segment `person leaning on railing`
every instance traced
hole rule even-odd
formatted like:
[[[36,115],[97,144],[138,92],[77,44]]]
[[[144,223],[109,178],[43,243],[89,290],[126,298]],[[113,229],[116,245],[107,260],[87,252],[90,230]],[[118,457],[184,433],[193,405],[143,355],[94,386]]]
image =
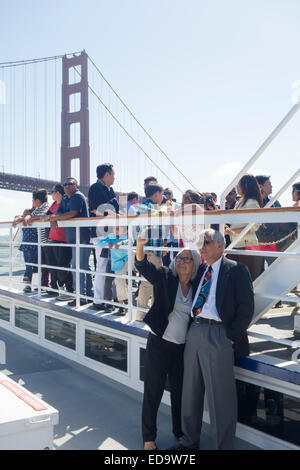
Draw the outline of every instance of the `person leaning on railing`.
[[[66,244],[65,229],[62,227],[51,227],[49,234],[49,242],[45,249],[46,259],[48,266],[55,266],[59,267],[70,268],[70,264],[72,256],[72,248],[64,246]],[[72,300],[72,298],[67,292],[73,293],[73,277],[71,271],[56,269],[51,269],[51,287],[54,289],[59,290],[59,294],[56,300],[63,301]],[[46,214],[40,219],[46,221],[51,221],[51,217],[57,212],[62,199],[65,194],[63,186],[61,184],[57,184],[52,187],[51,193],[53,202]],[[56,296],[56,292],[51,292],[50,295]],[[66,287],[66,291],[64,291],[64,286]]]
[[[46,189],[41,188],[32,192],[32,202],[33,208],[30,210],[25,210],[22,217],[16,216],[12,226],[22,223],[25,227],[29,225],[34,221],[39,219],[39,216],[45,213],[49,209],[48,198],[48,194]],[[31,288],[32,276],[34,272],[37,272],[37,268],[26,263],[36,264],[38,260],[38,249],[37,245],[27,245],[21,244],[19,250],[23,252],[24,259],[26,267],[23,279],[24,284],[25,282],[24,292],[31,292]],[[22,230],[22,241],[27,243],[31,242],[36,244],[38,241],[38,234],[36,228],[27,228]],[[42,286],[48,287],[48,278],[49,270],[45,268],[42,268],[42,277],[41,282]],[[46,229],[41,229],[41,243],[47,243],[48,239],[48,234]],[[42,257],[42,264],[45,264],[45,256],[43,247],[41,251]]]
[[[169,215],[176,216],[181,216],[195,214],[202,214],[204,206],[204,200],[202,195],[198,192],[192,189],[188,189],[183,193],[182,198],[181,204],[176,204],[173,210],[171,207],[168,211]],[[195,242],[195,237],[197,237],[197,231],[201,231],[203,227],[201,227],[188,224],[184,223],[171,225],[171,230],[173,237],[177,244],[173,246],[178,246],[181,248]]]
[[[298,225],[296,222],[288,222],[286,223],[280,223],[279,238],[281,241],[277,243],[277,247],[278,251],[284,251],[297,239]],[[292,193],[293,207],[300,207],[300,182],[293,184],[292,189]]]
[[[169,376],[173,430],[174,435],[178,438],[182,437],[181,420],[181,403],[183,372],[183,354],[186,334],[189,324],[190,313],[194,294],[198,285],[197,276],[201,261],[198,251],[185,248],[178,253],[176,257],[171,263],[169,268],[164,266],[156,266],[148,260],[144,252],[144,247],[148,241],[146,234],[148,230],[144,229],[137,241],[135,266],[142,275],[152,284],[154,292],[154,303],[143,320],[151,329],[148,338],[146,351],[144,385],[144,392],[142,414],[142,432],[145,450],[154,450],[156,446],[155,442],[157,429],[156,425],[157,413],[164,390],[167,376]]]
[[[63,184],[65,193],[55,214],[51,216],[50,223],[51,228],[56,229],[58,225],[56,221],[65,221],[74,218],[88,218],[88,209],[85,196],[80,192],[77,180],[72,177],[67,177]],[[93,297],[92,282],[92,278],[90,274],[80,273],[80,286],[76,286],[76,275],[74,270],[73,275],[73,288],[80,288],[80,294],[83,296]],[[89,260],[91,251],[91,247],[81,247],[79,255],[79,266],[81,270],[90,271]],[[80,244],[89,245],[90,243],[90,227],[80,227]],[[76,244],[76,231],[75,227],[65,227],[65,233],[67,244]],[[72,247],[71,269],[76,269],[76,247]],[[82,298],[80,300],[80,305],[84,305],[91,302],[89,300]],[[71,306],[76,306],[76,301],[75,299],[68,303]]]
[[[293,207],[300,207],[300,182],[296,182],[298,183],[293,184],[292,189],[292,197],[293,203],[294,201]]]
[[[240,180],[237,187],[238,193],[241,197],[235,205],[234,210],[247,209],[258,209],[262,207],[262,198],[260,189],[256,179],[253,175],[245,174]],[[262,264],[263,260],[262,257],[247,255],[229,254],[227,257],[238,262],[245,264],[249,269],[252,281],[254,281],[260,274],[262,270]],[[256,234],[256,232],[260,224],[255,224],[253,226],[234,247],[234,249],[245,250],[247,246],[254,246],[258,244],[258,240]],[[230,235],[231,242],[243,231],[247,224],[231,224],[230,229],[228,226],[225,230],[225,234]]]

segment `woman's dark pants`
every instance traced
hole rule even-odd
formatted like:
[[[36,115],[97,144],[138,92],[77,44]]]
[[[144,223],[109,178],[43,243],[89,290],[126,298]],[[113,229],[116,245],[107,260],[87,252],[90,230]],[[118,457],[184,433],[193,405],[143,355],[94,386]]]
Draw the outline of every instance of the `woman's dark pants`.
[[[142,432],[144,441],[155,441],[157,432],[157,428],[156,423],[158,410],[166,384],[167,376],[169,380],[172,418],[173,432],[176,437],[182,437],[181,424],[181,403],[183,375],[183,359],[184,345],[170,342],[149,333],[146,351],[144,386],[144,393],[142,413]]]

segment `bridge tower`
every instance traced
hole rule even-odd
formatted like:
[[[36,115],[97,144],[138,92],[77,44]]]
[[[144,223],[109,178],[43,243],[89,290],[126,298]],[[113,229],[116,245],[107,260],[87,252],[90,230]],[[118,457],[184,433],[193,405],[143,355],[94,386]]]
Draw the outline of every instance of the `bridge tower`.
[[[63,79],[62,88],[62,102],[61,125],[61,181],[63,182],[65,178],[71,176],[71,161],[78,158],[80,162],[80,190],[87,195],[88,189],[90,185],[90,157],[89,134],[89,120],[88,97],[88,56],[84,50],[80,55],[71,57],[64,56],[62,59],[62,75]],[[79,122],[80,128],[80,145],[71,147],[71,125]],[[70,112],[70,97],[75,93],[80,93],[80,109],[76,111]],[[70,69],[77,66],[81,68],[80,72],[81,78],[78,83],[70,83]]]

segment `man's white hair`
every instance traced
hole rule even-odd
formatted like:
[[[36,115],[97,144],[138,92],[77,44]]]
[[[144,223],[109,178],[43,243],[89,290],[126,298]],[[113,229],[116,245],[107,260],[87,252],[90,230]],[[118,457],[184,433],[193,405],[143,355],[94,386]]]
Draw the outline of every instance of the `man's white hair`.
[[[203,230],[200,234],[199,239],[197,243],[197,247],[200,249],[203,245],[204,239],[210,239],[212,242],[217,243],[222,243],[224,249],[226,245],[224,237],[223,236],[220,232],[211,228]]]

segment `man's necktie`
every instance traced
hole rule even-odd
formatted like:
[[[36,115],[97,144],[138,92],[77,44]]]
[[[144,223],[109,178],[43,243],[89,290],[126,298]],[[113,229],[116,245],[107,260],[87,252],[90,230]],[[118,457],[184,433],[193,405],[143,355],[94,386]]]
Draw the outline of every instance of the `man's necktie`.
[[[192,310],[193,316],[194,317],[198,316],[201,312],[206,301],[208,297],[211,285],[211,276],[212,268],[210,265],[205,275],[201,288],[197,299]]]

